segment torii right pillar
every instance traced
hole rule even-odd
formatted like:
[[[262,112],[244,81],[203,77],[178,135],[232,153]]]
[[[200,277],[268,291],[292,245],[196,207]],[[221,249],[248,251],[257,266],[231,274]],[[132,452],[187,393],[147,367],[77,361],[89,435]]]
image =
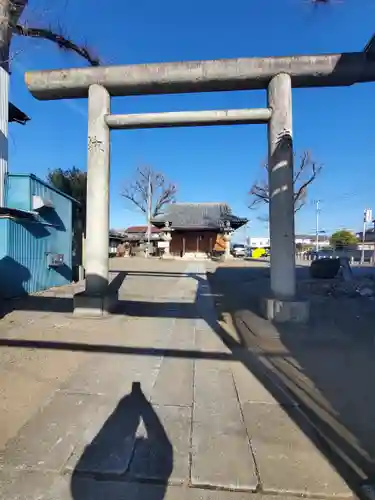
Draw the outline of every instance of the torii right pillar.
[[[269,207],[271,256],[270,261],[270,296],[263,300],[263,313],[269,319],[279,322],[306,322],[309,314],[308,302],[297,299],[296,289],[295,246],[294,213],[293,152],[292,123],[292,84],[290,75],[282,73],[273,77],[268,87],[268,106],[272,111],[272,115],[268,125],[268,158],[270,202]]]

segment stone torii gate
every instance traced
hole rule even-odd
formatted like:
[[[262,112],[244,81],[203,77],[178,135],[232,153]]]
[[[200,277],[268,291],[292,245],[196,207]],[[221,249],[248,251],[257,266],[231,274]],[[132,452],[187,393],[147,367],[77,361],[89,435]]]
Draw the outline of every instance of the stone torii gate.
[[[296,298],[293,179],[292,102],[292,87],[348,86],[356,83],[375,81],[375,65],[371,42],[363,52],[321,55],[237,59],[99,67],[28,72],[25,76],[26,83],[33,96],[42,100],[52,100],[68,98],[88,98],[88,160],[86,262],[86,290],[74,298],[74,314],[100,316],[110,313],[117,301],[117,294],[109,292],[108,279],[109,188],[110,158],[110,129],[121,129],[261,123],[268,123],[268,155],[270,198],[271,278],[270,296],[264,301],[266,317],[279,321],[307,319],[308,305]],[[111,96],[119,96],[243,90],[268,89],[268,105],[262,109],[255,109],[113,115],[110,111]]]

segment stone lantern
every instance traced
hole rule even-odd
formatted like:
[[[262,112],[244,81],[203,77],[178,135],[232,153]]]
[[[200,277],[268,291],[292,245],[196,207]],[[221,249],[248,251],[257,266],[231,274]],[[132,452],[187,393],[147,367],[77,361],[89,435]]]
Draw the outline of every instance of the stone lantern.
[[[225,242],[225,259],[230,259],[231,257],[230,248],[230,244],[232,236],[233,230],[230,224],[230,221],[226,221],[224,222],[223,231],[223,239]]]
[[[171,227],[171,223],[168,221],[166,221],[161,233],[161,237],[166,244],[164,248],[164,258],[168,258],[171,256],[170,253],[170,243],[172,239],[172,234],[171,234],[173,230]]]

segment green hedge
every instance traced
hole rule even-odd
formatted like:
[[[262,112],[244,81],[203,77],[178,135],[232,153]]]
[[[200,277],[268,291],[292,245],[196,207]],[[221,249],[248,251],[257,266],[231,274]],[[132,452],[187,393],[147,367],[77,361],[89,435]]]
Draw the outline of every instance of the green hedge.
[[[340,259],[336,258],[331,259],[329,258],[323,258],[315,260],[311,263],[310,270],[310,274],[312,278],[325,279],[332,279],[336,277],[340,268]]]

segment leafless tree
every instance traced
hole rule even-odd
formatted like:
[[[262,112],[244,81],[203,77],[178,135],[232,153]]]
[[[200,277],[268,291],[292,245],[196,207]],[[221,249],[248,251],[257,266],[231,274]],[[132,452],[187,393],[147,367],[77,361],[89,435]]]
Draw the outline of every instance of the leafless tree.
[[[151,217],[154,217],[161,213],[164,206],[175,201],[177,190],[176,185],[167,181],[162,173],[154,171],[151,166],[142,166],[137,168],[134,180],[129,182],[125,187],[121,194],[126,199],[129,201],[144,213],[147,214],[148,208],[149,193],[150,193],[151,209]]]
[[[316,8],[323,6],[328,6],[333,5],[339,3],[341,3],[345,0],[302,0]]]
[[[26,22],[20,23],[19,20],[28,5],[28,0],[0,0],[0,62],[7,70],[9,63],[9,47],[12,35],[36,38],[48,40],[52,42],[62,49],[72,51],[86,60],[91,66],[98,66],[100,63],[99,58],[94,55],[85,45],[74,42],[64,33],[62,28],[58,25],[55,30],[52,26],[31,26]]]
[[[301,155],[298,167],[295,167],[293,184],[294,188],[294,211],[297,212],[306,204],[308,187],[313,183],[323,168],[323,165],[316,162],[312,157],[310,152],[306,151]],[[267,180],[256,181],[252,186],[249,192],[250,198],[249,208],[252,209],[258,208],[262,204],[269,204],[270,200],[269,185]],[[263,167],[268,179],[268,164],[266,161],[263,165]]]
[[[318,5],[320,4],[325,5],[323,4],[328,4],[332,3],[332,0],[308,0],[313,4]]]

